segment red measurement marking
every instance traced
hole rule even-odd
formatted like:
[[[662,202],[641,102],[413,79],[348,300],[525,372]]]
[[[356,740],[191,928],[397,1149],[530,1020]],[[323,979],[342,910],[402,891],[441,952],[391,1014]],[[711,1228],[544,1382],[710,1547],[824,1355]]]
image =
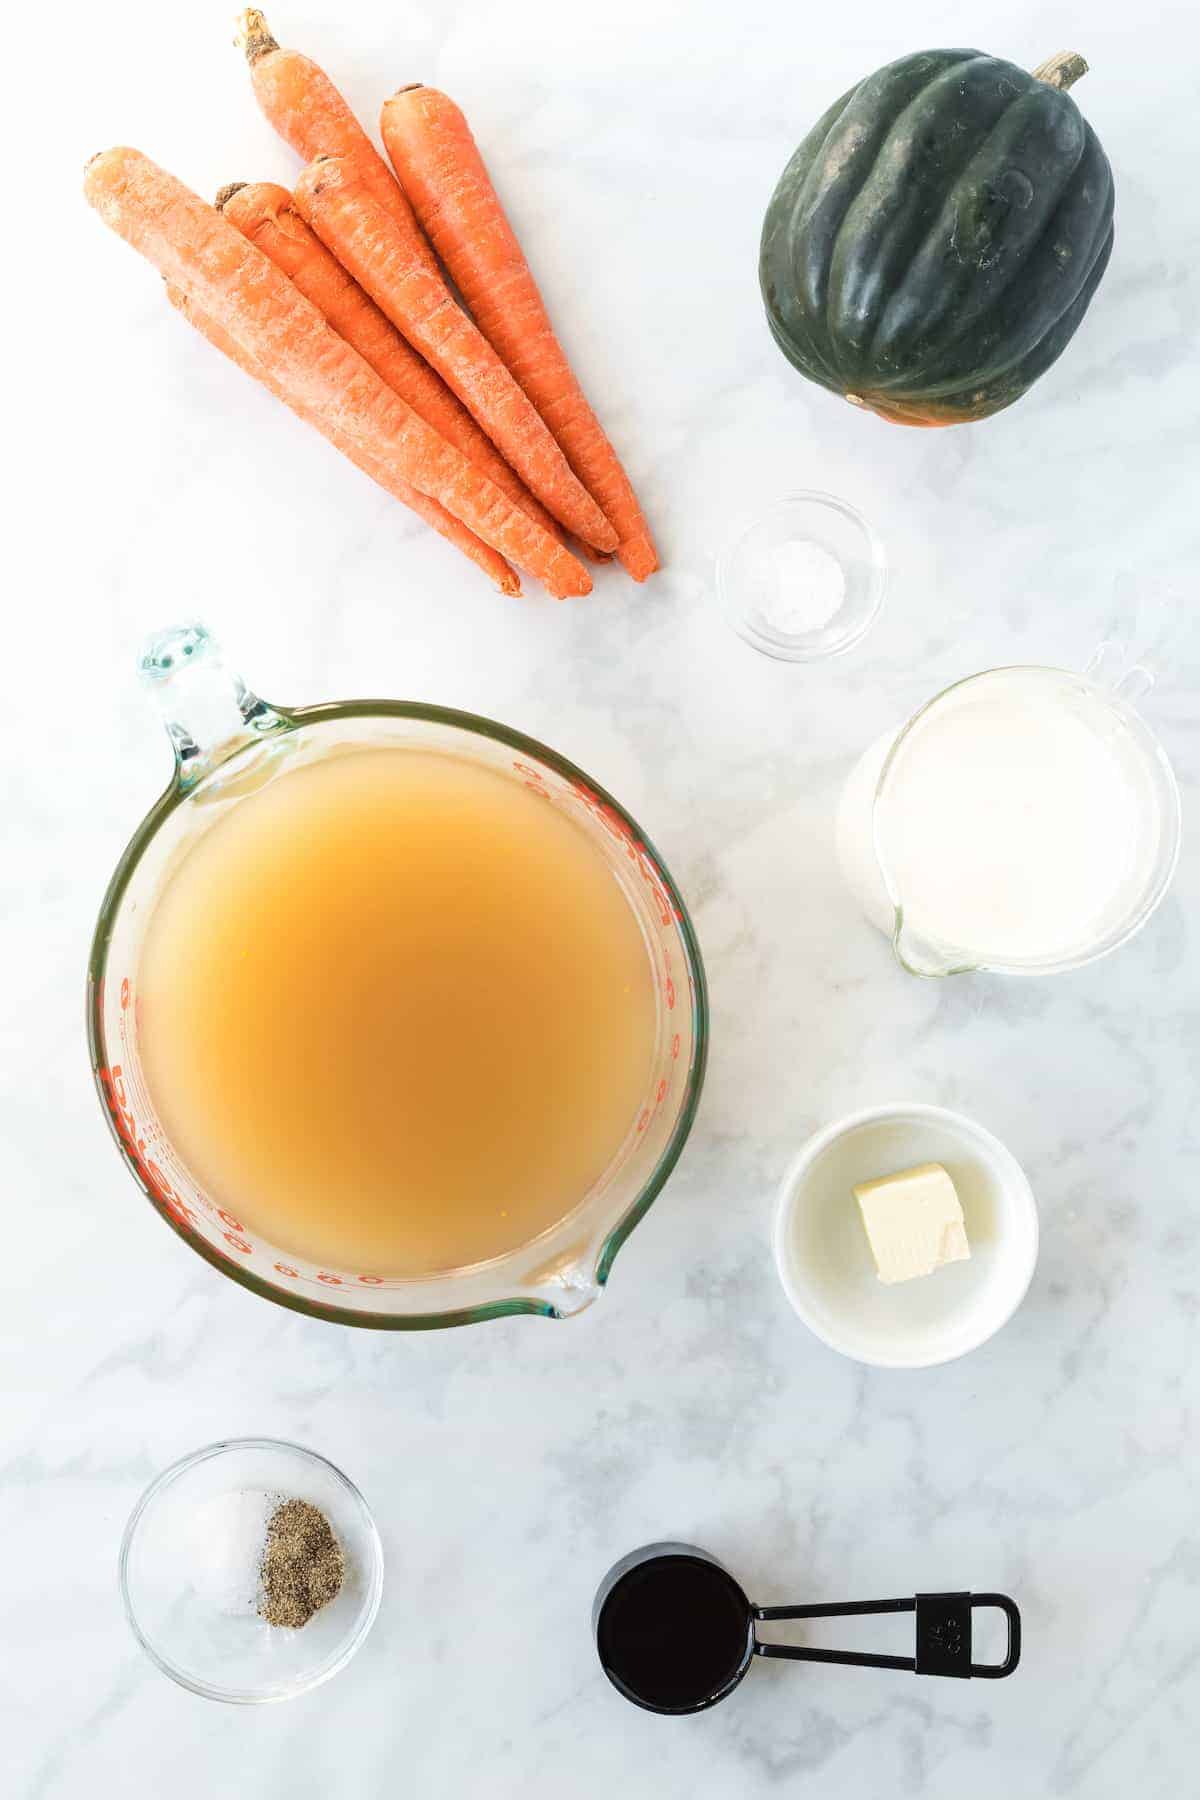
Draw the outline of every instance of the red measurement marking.
[[[145,1138],[140,1133],[131,1107],[121,1065],[117,1064],[110,1069],[101,1067],[98,1074],[104,1094],[126,1157],[146,1188],[176,1217],[187,1224],[196,1223],[197,1215],[175,1188],[162,1170],[147,1154]]]
[[[660,921],[666,927],[681,915],[674,906],[642,842],[615,808],[583,783],[573,785],[576,796],[607,833],[623,845],[627,855],[636,865],[655,902]]]

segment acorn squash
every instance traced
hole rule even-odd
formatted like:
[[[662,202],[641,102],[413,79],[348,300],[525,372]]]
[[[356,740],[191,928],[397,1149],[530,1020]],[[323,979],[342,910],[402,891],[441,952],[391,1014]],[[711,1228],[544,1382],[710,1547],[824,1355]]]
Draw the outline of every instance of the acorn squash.
[[[948,48],[907,56],[877,71],[844,95],[825,113],[790,159],[767,210],[761,244],[760,279],[770,327],[785,356],[808,378],[887,419],[914,425],[944,425],[984,418],[1019,399],[1061,353],[1080,323],[1107,266],[1113,243],[1113,183],[1109,163],[1095,135],[1066,89],[1088,66],[1075,54],[1056,57],[1033,73],[973,50]]]

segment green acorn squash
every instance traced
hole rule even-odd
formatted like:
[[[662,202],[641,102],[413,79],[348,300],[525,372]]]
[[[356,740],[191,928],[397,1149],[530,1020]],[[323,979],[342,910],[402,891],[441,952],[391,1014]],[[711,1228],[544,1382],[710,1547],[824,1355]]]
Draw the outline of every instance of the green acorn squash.
[[[1096,136],[1065,89],[1088,67],[1078,55],[1057,56],[1032,74],[972,49],[912,54],[881,69],[844,94],[821,118],[789,161],[767,211],[761,243],[760,279],[770,327],[783,353],[808,378],[887,419],[913,425],[944,425],[984,418],[1017,400],[1062,352],[1081,321],[1109,261],[1113,240],[1113,186],[1110,165]]]

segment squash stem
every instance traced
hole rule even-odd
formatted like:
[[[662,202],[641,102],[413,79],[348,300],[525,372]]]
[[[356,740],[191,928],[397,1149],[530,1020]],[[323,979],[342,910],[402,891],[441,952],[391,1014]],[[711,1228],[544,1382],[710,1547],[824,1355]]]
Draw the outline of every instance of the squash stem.
[[[1033,77],[1061,91],[1066,91],[1088,71],[1089,65],[1081,54],[1074,52],[1058,52],[1033,70]]]

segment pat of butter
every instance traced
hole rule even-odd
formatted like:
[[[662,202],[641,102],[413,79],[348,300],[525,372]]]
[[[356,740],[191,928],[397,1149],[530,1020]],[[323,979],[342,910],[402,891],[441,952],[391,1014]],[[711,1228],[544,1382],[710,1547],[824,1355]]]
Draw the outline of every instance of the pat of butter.
[[[970,1259],[962,1207],[950,1176],[940,1164],[929,1163],[853,1187],[881,1283],[892,1284],[928,1275],[947,1263]]]

